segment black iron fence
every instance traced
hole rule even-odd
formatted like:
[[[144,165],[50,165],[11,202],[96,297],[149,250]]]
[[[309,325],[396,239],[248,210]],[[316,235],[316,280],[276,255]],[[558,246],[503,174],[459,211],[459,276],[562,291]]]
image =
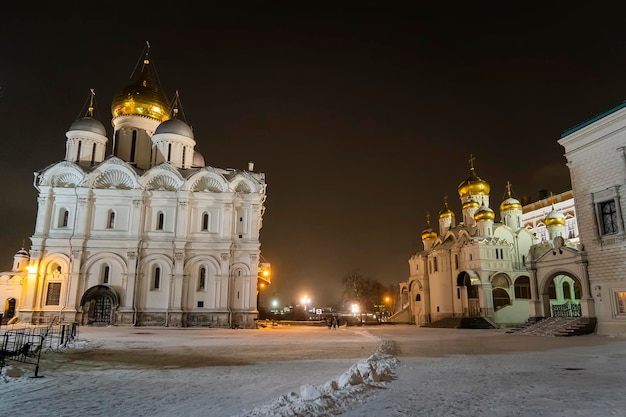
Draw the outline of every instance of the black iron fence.
[[[78,327],[77,323],[60,323],[52,322],[47,325],[31,325],[15,327],[8,327],[0,330],[2,344],[0,350],[0,371],[6,364],[10,360],[34,365],[34,376],[38,378],[39,368],[39,364],[42,352],[57,351],[64,348],[78,337]]]

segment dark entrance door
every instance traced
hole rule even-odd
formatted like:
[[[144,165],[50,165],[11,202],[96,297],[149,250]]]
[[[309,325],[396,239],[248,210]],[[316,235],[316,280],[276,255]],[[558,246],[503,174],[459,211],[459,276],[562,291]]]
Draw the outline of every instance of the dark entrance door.
[[[14,298],[9,298],[7,301],[7,307],[5,312],[4,317],[5,320],[9,320],[14,317],[15,313],[16,299]]]
[[[110,298],[105,296],[106,297],[100,297],[91,301],[94,303],[93,312],[93,324],[110,324],[111,316],[111,311],[112,303]]]

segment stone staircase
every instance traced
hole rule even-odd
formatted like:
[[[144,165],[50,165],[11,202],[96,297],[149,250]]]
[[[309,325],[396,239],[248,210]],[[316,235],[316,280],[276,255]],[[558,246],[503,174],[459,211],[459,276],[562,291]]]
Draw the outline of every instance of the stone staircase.
[[[524,334],[542,336],[554,336],[558,337],[567,336],[574,336],[595,333],[597,318],[581,317],[551,317],[534,322],[529,322],[518,328],[507,331],[508,333]]]

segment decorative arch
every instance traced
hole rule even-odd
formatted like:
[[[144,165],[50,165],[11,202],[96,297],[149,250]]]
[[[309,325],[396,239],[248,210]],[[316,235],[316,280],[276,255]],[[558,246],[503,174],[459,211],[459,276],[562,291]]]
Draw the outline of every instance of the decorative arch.
[[[38,185],[44,186],[61,187],[73,188],[81,184],[85,177],[85,173],[81,170],[79,166],[71,162],[64,161],[55,165],[49,169],[41,173],[38,179]]]
[[[136,180],[129,173],[124,171],[124,170],[112,168],[98,174],[94,179],[92,183],[93,188],[102,189],[131,189],[136,188]]]
[[[80,305],[83,309],[83,324],[92,325],[108,325],[116,323],[114,314],[119,306],[119,297],[116,291],[109,286],[101,285],[97,285],[88,289],[81,298]]]
[[[223,177],[217,174],[204,171],[197,174],[188,179],[186,188],[193,192],[224,192],[228,190],[228,183]]]

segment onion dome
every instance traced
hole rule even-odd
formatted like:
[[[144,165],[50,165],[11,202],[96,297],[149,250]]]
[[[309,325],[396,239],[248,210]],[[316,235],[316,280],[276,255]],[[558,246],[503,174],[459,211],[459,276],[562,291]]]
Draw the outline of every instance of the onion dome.
[[[178,119],[171,119],[163,122],[157,127],[154,134],[175,134],[187,137],[193,139],[194,137],[193,131],[189,125],[183,121]]]
[[[448,205],[446,200],[444,208],[439,213],[439,219],[450,218],[454,218],[455,216],[454,212],[448,208]]]
[[[481,204],[474,200],[469,200],[465,202],[462,207],[463,210],[470,209],[472,209],[479,208]]]
[[[507,198],[501,203],[500,208],[501,211],[516,210],[521,210],[522,208],[521,202],[512,197],[511,190],[511,185],[508,181],[507,184]]]
[[[547,227],[554,226],[565,226],[566,224],[566,220],[564,215],[556,210],[553,204],[552,209],[552,211],[548,214],[544,220],[544,222]]]
[[[122,89],[115,97],[112,102],[111,109],[113,118],[124,115],[136,115],[150,117],[162,121],[169,120],[169,106],[168,101],[163,92],[158,87],[158,83],[149,60],[149,46],[144,57],[142,70],[136,81]]]
[[[458,189],[458,193],[460,197],[464,197],[470,195],[478,195],[489,194],[490,190],[490,184],[479,177],[475,172],[474,168],[472,166],[470,170],[470,175],[466,179],[466,180],[459,184]]]
[[[192,161],[192,167],[203,167],[205,166],[205,162],[204,158],[201,153],[197,152],[199,151],[194,151],[194,153]]]
[[[84,117],[77,120],[72,123],[68,131],[85,131],[94,133],[98,134],[102,136],[106,136],[106,130],[103,124],[97,120],[91,117]]]
[[[493,210],[483,204],[478,211],[474,214],[474,218],[476,222],[485,221],[491,221],[493,222],[495,218],[495,214]]]
[[[427,228],[422,231],[421,236],[422,240],[436,239],[437,238],[437,234],[430,226],[430,215],[431,214],[427,213]]]

